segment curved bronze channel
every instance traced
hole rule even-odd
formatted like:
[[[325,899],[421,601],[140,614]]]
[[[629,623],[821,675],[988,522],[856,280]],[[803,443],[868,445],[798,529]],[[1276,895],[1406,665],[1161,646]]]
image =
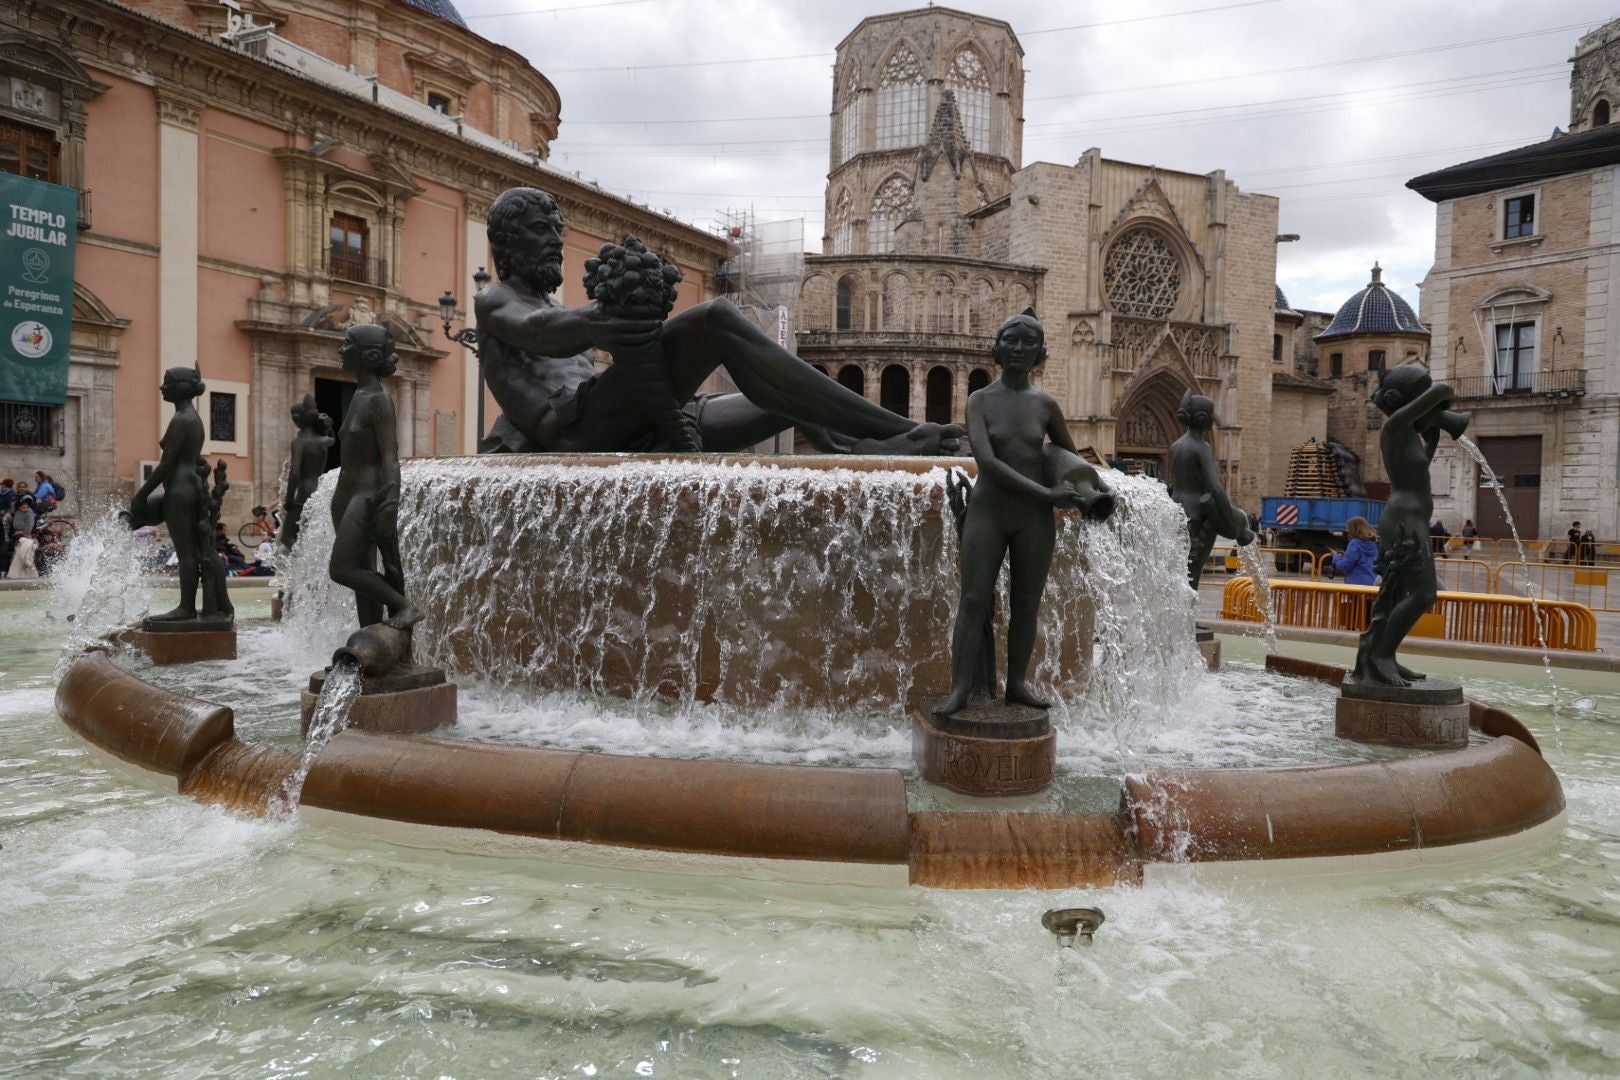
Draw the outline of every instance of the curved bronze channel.
[[[619,756],[349,731],[332,740],[308,775],[302,805],[373,818],[613,846],[751,858],[908,865],[913,884],[958,888],[1059,887],[1139,882],[1144,862],[1194,862],[1352,855],[1442,847],[1514,834],[1555,818],[1565,806],[1561,786],[1521,723],[1503,711],[1471,702],[1473,722],[1495,740],[1463,750],[1372,764],[1267,769],[1158,771],[1128,778],[1118,814],[907,813],[903,776],[896,770],[774,765]],[[291,753],[234,739],[232,710],[153,686],[115,666],[103,650],[90,650],[73,661],[58,687],[56,707],[69,727],[89,743],[143,769],[175,778],[177,789],[199,799],[260,813],[296,763]],[[1332,681],[1338,668],[1301,663],[1294,673]]]

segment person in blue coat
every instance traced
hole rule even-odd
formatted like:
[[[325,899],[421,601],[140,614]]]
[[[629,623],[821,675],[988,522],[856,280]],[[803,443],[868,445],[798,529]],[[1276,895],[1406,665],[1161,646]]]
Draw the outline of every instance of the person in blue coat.
[[[1350,540],[1345,552],[1333,552],[1331,563],[1333,570],[1343,575],[1347,584],[1374,585],[1377,575],[1374,565],[1380,552],[1376,533],[1365,518],[1357,516],[1348,519],[1347,530]]]

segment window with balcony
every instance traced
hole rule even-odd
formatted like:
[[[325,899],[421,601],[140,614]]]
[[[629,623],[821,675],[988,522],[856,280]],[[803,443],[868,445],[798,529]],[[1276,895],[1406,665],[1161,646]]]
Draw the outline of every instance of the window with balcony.
[[[1532,386],[1537,336],[1537,324],[1534,320],[1495,325],[1495,353],[1493,369],[1493,391],[1499,394],[1528,392]]]
[[[369,223],[363,218],[345,213],[334,213],[331,218],[328,269],[332,277],[354,282],[374,283],[370,263]]]
[[[32,179],[61,184],[59,143],[54,133],[48,130],[0,119],[0,170]]]
[[[1533,236],[1535,232],[1535,194],[1527,194],[1505,199],[1504,204],[1503,233],[1504,240]]]

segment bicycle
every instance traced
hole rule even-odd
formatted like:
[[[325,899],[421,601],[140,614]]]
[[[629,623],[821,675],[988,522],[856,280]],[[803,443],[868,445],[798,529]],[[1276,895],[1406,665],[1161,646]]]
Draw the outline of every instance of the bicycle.
[[[244,524],[237,529],[237,539],[244,551],[251,551],[267,540],[274,541],[278,535],[281,524],[281,517],[279,505],[268,508],[262,505],[251,508],[255,520]]]

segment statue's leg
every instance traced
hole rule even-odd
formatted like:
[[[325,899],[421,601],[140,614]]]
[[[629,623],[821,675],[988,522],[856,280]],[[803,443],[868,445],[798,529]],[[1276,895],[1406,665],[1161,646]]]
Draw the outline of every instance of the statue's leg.
[[[922,425],[882,408],[820,372],[780,346],[727,301],[710,301],[682,312],[665,322],[662,341],[675,393],[682,401],[690,397],[717,366],[723,366],[743,395],[764,412],[858,437],[883,439],[910,435],[920,427],[934,434],[938,425]]]
[[[197,541],[197,494],[177,486],[174,490],[166,490],[160,500],[155,495],[148,499],[148,506],[157,510],[168,530],[177,558],[180,592],[180,604],[169,612],[149,617],[152,621],[184,621],[194,619],[197,614],[197,595],[201,557],[217,558],[211,546],[203,551]]]
[[[345,508],[337,524],[329,566],[329,575],[334,582],[354,592],[361,627],[383,621],[385,610],[403,611],[410,606],[401,593],[391,587],[385,578],[373,568],[375,556],[367,525],[370,496],[353,499]]]
[[[1013,537],[1010,552],[1010,578],[1008,628],[1006,698],[1009,703],[1048,709],[1050,703],[1033,694],[1026,684],[1037,635],[1038,610],[1048,575],[1055,545],[1055,516],[1050,508],[1030,505],[1027,521]]]
[[[741,394],[727,394],[708,399],[703,407],[701,418],[702,443],[706,451],[739,451],[748,449],[792,427],[792,421],[784,417],[765,411]]]
[[[968,704],[980,666],[979,650],[984,644],[984,625],[992,610],[997,579],[1010,539],[986,505],[976,514],[971,503],[961,539],[961,591],[951,642],[953,684],[948,698],[937,710],[943,714],[954,713]],[[985,689],[993,694],[994,686]]]
[[[1412,677],[1396,662],[1396,652],[1417,621],[1432,608],[1437,598],[1438,582],[1432,558],[1425,550],[1420,559],[1415,559],[1404,577],[1408,585],[1403,595],[1392,604],[1383,625],[1379,651],[1371,657],[1378,680],[1395,686],[1408,686]]]
[[[1195,521],[1189,521],[1189,546],[1188,575],[1189,583],[1196,592],[1200,584],[1202,572],[1213,549],[1216,533],[1214,526],[1203,517]]]

